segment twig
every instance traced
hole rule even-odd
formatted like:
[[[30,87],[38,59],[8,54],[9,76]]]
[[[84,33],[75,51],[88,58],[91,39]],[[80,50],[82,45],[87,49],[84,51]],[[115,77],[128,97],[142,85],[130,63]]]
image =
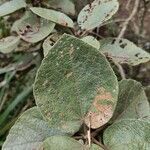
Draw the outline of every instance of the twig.
[[[143,29],[144,25],[144,20],[148,10],[147,5],[145,0],[143,0],[144,10],[144,11],[141,18],[141,23],[140,27],[141,25],[139,32],[139,34],[142,34]]]
[[[119,63],[112,59],[113,63],[115,64],[118,69],[122,79],[126,79],[126,75],[122,67]]]
[[[124,19],[115,19],[117,20],[112,20],[105,22],[100,25],[100,27],[102,26],[106,26],[105,25],[113,23],[122,22],[127,21]]]
[[[129,6],[131,2],[131,0],[128,0],[128,1],[125,8],[128,10],[129,8]]]
[[[91,114],[89,117],[89,124],[87,132],[87,136],[89,148],[91,145]]]
[[[108,150],[108,148],[104,145],[98,141],[94,138],[92,138],[93,143],[97,144],[99,146],[105,150]]]
[[[92,34],[98,37],[99,38],[104,38],[102,36],[92,31],[87,33]]]
[[[130,16],[127,18],[123,25],[122,31],[121,29],[119,36],[118,37],[119,40],[122,36],[123,38],[123,34],[124,35],[128,25],[131,20],[135,15],[138,9],[138,8],[140,1],[141,0],[135,0],[134,8],[133,9]]]
[[[73,138],[77,140],[84,139],[86,138],[82,135],[78,135],[80,136],[74,136]]]
[[[105,125],[97,129],[93,132],[92,131],[91,135],[94,139],[95,136],[98,136],[96,135],[108,125],[106,123]]]

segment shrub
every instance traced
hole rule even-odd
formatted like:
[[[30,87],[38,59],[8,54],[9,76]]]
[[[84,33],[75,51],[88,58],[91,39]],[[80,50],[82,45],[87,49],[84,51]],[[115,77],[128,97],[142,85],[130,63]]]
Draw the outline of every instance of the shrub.
[[[33,89],[35,101],[37,106],[30,109],[22,114],[11,129],[2,149],[7,150],[12,149],[16,150],[33,149],[71,150],[84,149],[98,150],[105,149],[117,150],[126,149],[131,149],[135,150],[140,149],[148,150],[150,146],[150,123],[149,118],[150,110],[147,98],[141,84],[136,81],[130,79],[118,80],[107,58],[110,58],[118,64],[126,63],[133,66],[150,60],[150,55],[146,52],[131,42],[125,39],[111,38],[103,39],[99,41],[91,36],[86,36],[86,33],[110,19],[117,11],[119,5],[117,0],[94,0],[91,4],[87,4],[79,13],[77,17],[75,3],[71,0],[56,0],[40,1],[40,7],[31,7],[39,3],[27,3],[23,0],[11,0],[0,5],[0,16],[5,16],[19,9],[26,8],[25,14],[12,25],[12,32],[17,32],[17,35],[12,35],[0,41],[0,51],[4,53],[9,53],[13,51],[22,40],[27,42],[36,44],[44,40],[43,47],[45,56],[37,73]],[[61,7],[61,12],[55,10]],[[68,33],[74,34],[69,35]]]

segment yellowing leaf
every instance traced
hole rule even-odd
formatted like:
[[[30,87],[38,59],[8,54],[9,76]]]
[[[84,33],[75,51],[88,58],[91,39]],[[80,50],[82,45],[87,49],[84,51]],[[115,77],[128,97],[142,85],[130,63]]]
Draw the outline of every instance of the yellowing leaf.
[[[90,4],[86,5],[81,11],[78,16],[78,22],[79,28],[80,26],[82,30],[89,30],[94,28],[98,26],[109,19],[117,12],[119,5],[118,1],[116,0],[95,0]]]
[[[30,8],[32,12],[43,18],[44,18],[53,22],[61,25],[64,26],[73,28],[74,24],[72,20],[66,15],[65,14],[58,11],[53,10],[49,9],[47,9],[39,7],[34,7]]]

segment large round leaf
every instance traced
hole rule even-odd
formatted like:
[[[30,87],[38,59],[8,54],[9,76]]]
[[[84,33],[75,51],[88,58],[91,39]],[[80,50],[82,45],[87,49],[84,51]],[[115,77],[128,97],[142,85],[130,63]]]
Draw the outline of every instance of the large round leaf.
[[[20,38],[15,36],[11,36],[4,38],[0,40],[0,52],[5,53],[9,53],[16,49],[20,42]]]
[[[127,80],[122,80],[119,84],[119,93],[118,100],[115,112],[114,113],[112,120],[121,119],[126,119],[130,118],[134,119],[145,118],[149,116],[150,114],[150,107],[146,96],[144,90],[139,82],[129,79]]]
[[[108,149],[113,150],[149,150],[150,148],[150,121],[146,119],[147,120],[143,120],[139,119],[140,120],[132,119],[127,119],[119,121],[118,121],[108,128],[104,133],[104,142]]]
[[[80,143],[74,139],[66,136],[53,136],[51,137],[46,139],[43,144],[43,149],[46,150],[103,150],[102,148],[94,144],[93,143],[89,149],[89,147],[87,144],[86,146]]]
[[[40,67],[36,77],[34,88],[34,94],[36,102],[40,109],[43,115],[49,122],[51,126],[56,126],[67,131],[70,130],[76,132],[80,127],[83,122],[93,128],[97,128],[105,124],[111,118],[116,105],[118,92],[118,84],[117,79],[106,58],[93,47],[78,39],[68,35],[64,35],[52,48],[44,59]]]
[[[126,63],[132,65],[137,65],[145,62],[150,61],[150,54],[145,51],[142,49],[138,47],[133,43],[126,39],[122,39],[118,40],[114,38],[107,38],[109,39],[104,39],[100,41],[101,47],[100,46],[100,51],[104,53],[109,57],[114,59],[116,62],[121,63]]]
[[[53,128],[49,128],[49,127],[46,121],[44,121],[37,107],[35,107],[28,110],[24,113],[21,116],[17,121],[13,127],[12,127],[2,148],[2,150],[28,150],[39,149],[45,139],[53,135],[59,135],[63,134],[62,132],[57,130]]]
[[[15,12],[15,11],[20,9],[26,7],[26,5],[25,0],[10,0],[12,1],[5,2],[0,5],[0,17],[7,15],[11,13]]]
[[[78,23],[81,28],[81,29],[85,30],[89,30],[94,28],[98,26],[109,19],[117,12],[119,4],[117,0],[95,0],[90,4],[86,5],[81,11],[78,16]]]
[[[30,12],[26,12],[26,13],[21,19],[17,21],[13,24],[12,31],[16,31],[20,37],[21,38],[26,41],[31,43],[35,43],[40,41],[46,37],[51,33],[54,28],[55,24],[51,22],[44,19],[41,19],[39,18],[34,14]]]
[[[47,9],[39,7],[34,7],[30,8],[32,12],[43,18],[44,18],[53,22],[59,24],[63,26],[65,26],[73,28],[74,24],[72,20],[66,15],[58,11],[53,10],[51,9]]]

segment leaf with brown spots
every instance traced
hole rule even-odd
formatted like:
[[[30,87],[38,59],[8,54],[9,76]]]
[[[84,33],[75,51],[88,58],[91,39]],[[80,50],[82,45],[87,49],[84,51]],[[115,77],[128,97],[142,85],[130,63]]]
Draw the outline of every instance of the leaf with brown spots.
[[[89,123],[91,126],[91,128],[97,128],[107,123],[112,116],[113,114],[113,108],[114,102],[112,100],[113,98],[110,92],[106,92],[105,89],[101,88],[97,90],[99,91],[98,92],[94,99],[93,103],[85,119],[85,123],[88,125]]]
[[[133,43],[130,41],[126,39],[121,39],[119,40],[115,38],[108,38],[100,41],[100,43],[101,47],[100,47],[99,51],[103,53],[107,56],[111,58],[117,62],[121,64],[125,64],[124,63],[132,65],[136,65],[150,61],[150,54],[145,51],[139,47],[138,47]]]
[[[55,23],[48,21],[44,19],[39,18],[34,14],[30,12],[27,11],[23,17],[19,20],[18,20],[14,23],[12,27],[12,31],[16,31],[20,37],[22,39],[26,41],[26,42],[35,43],[40,41],[46,37],[51,33],[55,26]]]
[[[101,24],[109,19],[117,12],[119,5],[118,1],[116,0],[95,0],[90,4],[86,5],[81,11],[78,16],[78,22],[79,28],[80,26],[82,30],[90,30],[94,28],[99,26]]]
[[[80,40],[74,37],[67,35],[63,35],[61,39],[55,44],[46,56],[43,61],[41,65],[37,74],[34,86],[34,94],[36,102],[46,120],[49,122],[50,126],[55,126],[68,132],[72,134],[79,130],[79,129],[84,122],[88,125],[87,119],[90,112],[92,121],[91,124],[91,128],[97,128],[105,124],[111,118],[117,102],[118,88],[118,84],[117,79],[114,73],[105,57],[95,48]],[[46,115],[48,111],[52,115]],[[97,118],[94,117],[97,116]]]

